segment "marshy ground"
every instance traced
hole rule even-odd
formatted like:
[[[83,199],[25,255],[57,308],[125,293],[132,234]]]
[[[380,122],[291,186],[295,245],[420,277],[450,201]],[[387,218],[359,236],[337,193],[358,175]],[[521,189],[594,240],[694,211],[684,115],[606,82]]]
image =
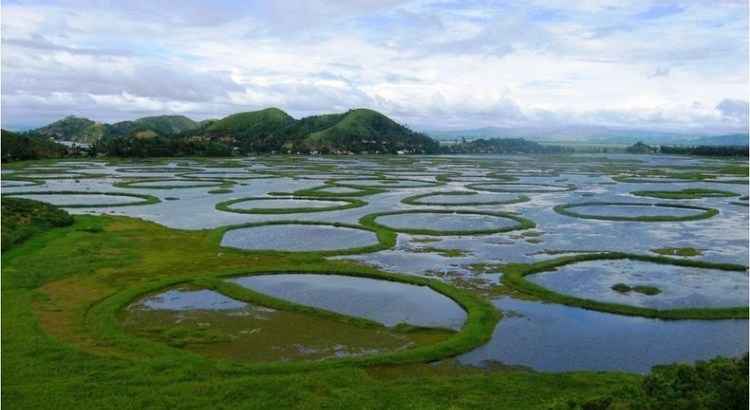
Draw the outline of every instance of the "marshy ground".
[[[653,365],[741,355],[748,349],[748,212],[748,183],[746,162],[647,155],[572,155],[556,157],[277,157],[127,161],[78,161],[17,163],[2,169],[3,201],[15,197],[53,203],[75,215],[74,220],[22,232],[9,230],[31,220],[3,218],[3,403],[14,408],[276,407],[411,408],[542,408],[569,400],[595,397],[636,384]],[[37,219],[64,220],[41,209]]]

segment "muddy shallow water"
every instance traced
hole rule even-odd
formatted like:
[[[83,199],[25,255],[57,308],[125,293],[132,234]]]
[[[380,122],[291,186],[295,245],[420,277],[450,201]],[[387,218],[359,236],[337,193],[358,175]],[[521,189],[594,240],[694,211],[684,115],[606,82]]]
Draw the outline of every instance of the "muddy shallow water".
[[[368,355],[406,349],[441,341],[450,336],[450,331],[428,330],[401,333],[392,329],[364,327],[313,315],[277,310],[233,300],[215,292],[207,290],[173,289],[145,297],[130,305],[121,316],[121,322],[125,329],[132,334],[211,357],[252,362],[262,362],[321,359]]]

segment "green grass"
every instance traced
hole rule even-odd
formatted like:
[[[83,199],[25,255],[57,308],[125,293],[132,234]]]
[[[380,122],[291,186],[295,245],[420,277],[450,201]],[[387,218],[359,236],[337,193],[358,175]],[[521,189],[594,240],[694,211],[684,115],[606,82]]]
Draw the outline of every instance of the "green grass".
[[[290,196],[288,195],[296,196],[319,197],[356,197],[367,196],[386,192],[385,189],[362,187],[349,187],[357,191],[342,193],[332,192],[328,192],[325,190],[337,187],[331,183],[328,182],[324,185],[311,188],[298,190],[291,193],[273,192],[269,193],[269,195],[280,196]]]
[[[410,249],[410,252],[417,253],[434,253],[444,257],[451,257],[449,258],[458,257],[462,257],[467,256],[471,254],[471,252],[465,250],[459,249],[452,249],[432,247],[420,247],[422,248]]]
[[[529,281],[525,277],[529,275],[552,271],[559,267],[584,261],[625,259],[680,266],[742,272],[746,271],[747,267],[740,265],[668,258],[664,256],[654,256],[631,254],[616,252],[603,252],[563,257],[539,262],[532,264],[508,264],[503,267],[502,283],[519,291],[546,301],[593,310],[625,315],[664,319],[745,319],[749,317],[747,306],[719,308],[658,309],[604,302],[563,294]]]
[[[652,286],[642,285],[631,286],[623,283],[617,283],[610,288],[620,293],[628,293],[632,291],[635,292],[647,295],[656,295],[662,292],[656,287]]]
[[[217,187],[220,189],[228,188],[234,185],[234,182],[226,180],[212,179],[181,179],[169,178],[165,179],[155,178],[140,178],[138,179],[114,182],[113,186],[120,188],[153,189],[179,189]],[[171,184],[168,182],[181,181],[188,181],[186,180],[195,181],[195,183],[190,185],[181,185]],[[160,185],[137,185],[145,182],[164,182]]]
[[[733,192],[707,189],[701,189],[697,188],[695,189],[686,189],[675,191],[636,191],[632,192],[633,195],[645,197],[650,197],[662,199],[695,199],[719,197],[728,197],[739,196],[739,194]]]
[[[322,212],[355,208],[365,206],[366,202],[358,199],[342,198],[299,197],[295,196],[282,198],[274,197],[248,197],[230,200],[222,202],[216,204],[215,208],[220,211],[249,214],[280,214],[301,213]],[[323,207],[273,208],[263,208],[263,201],[270,200],[281,200],[279,199],[302,200],[312,200],[324,202],[346,202],[344,205],[335,204],[331,206]],[[246,209],[238,208],[233,208],[232,205],[249,201],[256,201],[259,207]]]
[[[690,247],[681,247],[677,248],[666,247],[662,248],[652,249],[651,251],[660,255],[673,256],[690,257],[699,256],[703,254],[701,250]]]
[[[169,174],[197,172],[201,170],[197,168],[185,167],[169,167],[166,166],[162,167],[132,167],[118,168],[114,170],[117,172],[129,174],[133,174],[136,176],[141,173],[164,173]]]
[[[560,400],[588,400],[640,382],[641,376],[613,373],[588,373],[543,374],[517,370],[491,372],[451,366],[434,366],[425,362],[448,356],[485,342],[494,329],[497,312],[488,302],[440,281],[389,274],[346,261],[322,259],[319,254],[258,254],[219,248],[220,230],[178,231],[137,219],[107,216],[76,216],[74,225],[42,232],[3,253],[2,283],[3,387],[2,404],[15,409],[75,408],[92,409],[189,408],[371,408],[538,409]],[[445,343],[381,356],[338,361],[289,363],[249,366],[223,360],[214,360],[183,350],[129,335],[121,328],[115,313],[136,298],[150,291],[193,281],[206,284],[223,277],[258,272],[276,272],[297,271],[371,275],[383,279],[419,281],[455,299],[470,313],[466,327]]]
[[[576,189],[576,186],[572,184],[562,185],[542,184],[534,183],[504,182],[485,182],[466,185],[466,188],[480,191],[504,193],[506,192],[513,193],[555,193],[572,191]],[[502,186],[502,188],[489,188],[485,185],[493,185]],[[540,187],[538,188],[516,188],[519,186],[525,186]],[[545,188],[556,188],[552,190],[545,190]],[[545,177],[549,175],[541,175]]]
[[[333,186],[345,187],[359,189],[372,189],[370,188],[387,190],[394,189],[409,189],[435,187],[446,184],[444,182],[438,181],[429,181],[416,179],[402,178],[364,177],[354,177],[352,178],[338,178],[327,181]],[[372,181],[381,181],[382,185],[356,184],[358,180],[363,182]],[[400,186],[396,184],[402,181],[418,183],[407,186]]]
[[[484,235],[514,231],[534,228],[536,226],[534,222],[525,218],[520,217],[514,214],[497,212],[467,211],[439,210],[428,209],[423,210],[412,210],[381,212],[366,215],[359,220],[361,225],[375,229],[391,230],[395,232],[417,235],[446,236],[477,235]],[[495,216],[510,219],[516,221],[516,225],[509,226],[490,229],[458,230],[445,231],[426,229],[413,229],[401,228],[397,229],[376,223],[376,219],[381,216],[410,214],[414,213],[456,214],[457,214]]]
[[[0,202],[2,218],[2,250],[4,251],[34,235],[56,227],[66,226],[73,223],[73,218],[65,211],[45,203],[27,199],[19,198],[3,197]]]

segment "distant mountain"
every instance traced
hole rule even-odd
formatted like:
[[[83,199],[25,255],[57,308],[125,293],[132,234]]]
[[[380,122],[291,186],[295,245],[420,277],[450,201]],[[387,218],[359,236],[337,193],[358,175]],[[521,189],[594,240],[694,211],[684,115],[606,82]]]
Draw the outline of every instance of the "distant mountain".
[[[747,134],[729,134],[727,135],[721,135],[717,136],[707,137],[700,138],[690,143],[696,145],[713,146],[717,145],[728,146],[744,146],[749,145],[750,141],[750,136]]]
[[[714,136],[691,132],[678,132],[637,129],[616,128],[601,126],[572,126],[546,127],[489,127],[473,129],[440,131],[441,130],[427,131],[428,135],[440,140],[452,140],[486,138],[522,138],[539,141],[573,141],[610,144],[620,144],[629,145],[640,141],[652,145],[684,145],[688,144],[719,145],[727,145],[733,141],[739,141],[743,134],[733,134],[729,136]],[[747,145],[747,134],[744,134],[745,141]]]
[[[520,138],[500,138],[480,139],[482,138],[469,141],[464,141],[453,144],[447,144],[441,147],[441,153],[450,154],[517,154],[521,153],[528,154],[546,154],[568,152],[572,152],[572,148],[566,148],[558,146],[552,146],[542,145],[537,142],[527,140]]]
[[[70,141],[86,143],[91,143],[103,137],[107,132],[107,125],[95,122],[89,119],[75,116],[69,116],[40,128],[32,130],[33,133],[63,141]]]

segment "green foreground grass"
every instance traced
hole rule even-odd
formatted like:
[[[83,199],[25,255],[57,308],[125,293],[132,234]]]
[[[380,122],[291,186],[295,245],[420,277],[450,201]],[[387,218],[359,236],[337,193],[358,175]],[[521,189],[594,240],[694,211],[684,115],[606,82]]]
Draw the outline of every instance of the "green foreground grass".
[[[494,372],[425,363],[483,342],[488,328],[494,328],[495,320],[482,299],[438,281],[423,280],[461,303],[474,317],[458,336],[448,340],[448,346],[409,351],[370,362],[364,360],[256,367],[211,359],[126,334],[117,323],[116,311],[138,295],[157,289],[202,278],[204,285],[218,286],[215,278],[251,272],[282,271],[352,272],[396,280],[422,280],[397,277],[345,261],[331,261],[314,254],[258,254],[219,248],[219,230],[181,231],[130,218],[77,216],[74,224],[40,233],[3,253],[2,286],[2,404],[15,409],[71,408],[122,409],[147,408],[425,408],[487,408],[530,409],[545,408],[561,401],[582,401],[610,394],[613,390],[638,384],[641,376],[613,373],[589,373],[545,374],[516,370]],[[239,289],[224,289],[228,294]]]

